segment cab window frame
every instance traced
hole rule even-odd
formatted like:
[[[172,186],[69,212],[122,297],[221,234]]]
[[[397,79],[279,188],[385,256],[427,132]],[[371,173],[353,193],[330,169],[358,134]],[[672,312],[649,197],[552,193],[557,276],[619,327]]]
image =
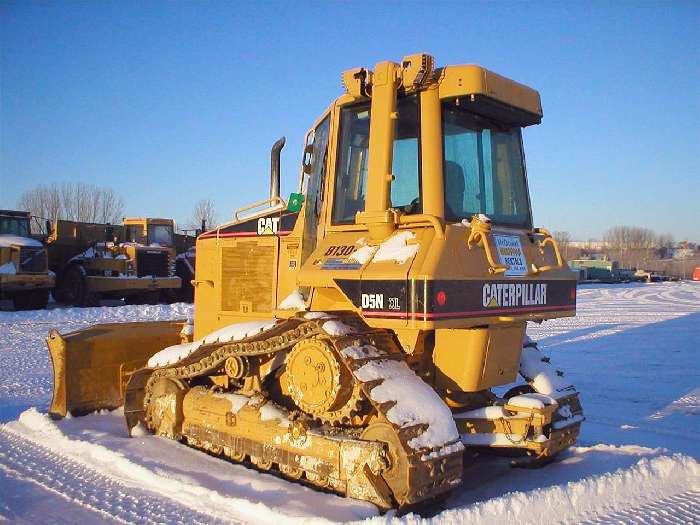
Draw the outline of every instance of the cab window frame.
[[[338,219],[336,210],[339,196],[342,191],[340,181],[343,170],[344,150],[345,150],[343,141],[345,129],[348,123],[343,121],[346,113],[367,111],[369,115],[368,127],[371,123],[371,101],[363,101],[358,103],[350,104],[340,107],[338,114],[338,130],[335,140],[335,179],[332,185],[332,197],[329,201],[331,227],[348,227],[357,225],[355,217]],[[402,208],[409,207],[411,203],[395,207],[390,202],[390,208],[399,210],[407,214],[417,214],[422,213],[423,205],[422,156],[421,101],[418,93],[412,93],[408,95],[401,95],[397,103],[397,109],[402,100],[409,98],[415,99],[416,143],[417,205],[415,210],[407,211]],[[392,146],[392,167],[394,159],[394,149],[398,141],[398,121],[395,130],[394,142]],[[357,211],[364,211],[366,204],[366,188],[362,207]],[[367,138],[367,161],[369,158],[369,128]],[[368,169],[363,181],[366,187],[368,174]],[[391,200],[391,187],[389,196]]]
[[[524,194],[524,202],[527,207],[527,215],[524,221],[519,224],[503,221],[496,217],[489,216],[493,223],[501,227],[532,230],[533,226],[532,207],[530,196],[526,162],[523,139],[523,126],[511,125],[497,121],[479,114],[471,110],[463,109],[477,120],[483,122],[483,128],[502,133],[517,128],[522,182],[522,187]],[[445,207],[445,221],[450,222],[465,220],[470,221],[473,214],[467,217],[449,216],[448,211],[448,204],[447,165],[448,160],[445,152],[446,144],[445,140],[446,136],[445,129],[446,120],[445,109],[447,103],[458,101],[462,97],[453,97],[440,100],[440,113],[442,142],[441,153],[442,157],[444,186],[443,193],[443,200]],[[484,177],[484,173],[479,173],[480,177]],[[489,215],[485,211],[480,212]],[[493,149],[490,154],[493,155]]]

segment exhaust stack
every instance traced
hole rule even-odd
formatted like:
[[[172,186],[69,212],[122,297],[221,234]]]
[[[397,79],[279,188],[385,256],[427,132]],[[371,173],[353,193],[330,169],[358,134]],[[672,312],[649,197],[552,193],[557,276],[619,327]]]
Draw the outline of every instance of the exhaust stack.
[[[286,138],[283,136],[274,143],[271,150],[271,171],[270,194],[270,200],[280,197],[280,159],[281,151],[286,142]]]

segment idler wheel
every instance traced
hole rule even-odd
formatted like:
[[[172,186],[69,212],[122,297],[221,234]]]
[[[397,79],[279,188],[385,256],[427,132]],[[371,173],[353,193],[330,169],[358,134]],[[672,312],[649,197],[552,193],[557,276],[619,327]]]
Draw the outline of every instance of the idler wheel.
[[[161,378],[153,385],[148,405],[146,408],[146,420],[149,430],[155,434],[168,437],[172,439],[179,439],[181,435],[183,417],[182,401],[188,388],[180,381],[176,379]]]
[[[404,502],[409,491],[410,477],[409,461],[403,445],[393,426],[387,422],[382,420],[377,419],[364,430],[361,436],[362,440],[383,442],[387,444],[387,459],[390,466],[380,474],[391,490],[395,500],[400,504]]]

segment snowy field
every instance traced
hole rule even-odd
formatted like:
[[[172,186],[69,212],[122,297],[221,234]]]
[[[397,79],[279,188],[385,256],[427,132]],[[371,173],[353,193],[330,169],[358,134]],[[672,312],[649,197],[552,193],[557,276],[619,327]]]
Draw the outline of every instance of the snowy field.
[[[170,440],[144,435],[128,439],[120,411],[52,422],[46,415],[51,393],[51,369],[44,338],[50,327],[65,332],[102,322],[178,319],[191,315],[191,305],[106,307],[81,309],[59,308],[38,312],[0,311],[0,523],[276,523],[321,523],[359,521],[369,524],[548,523],[700,523],[700,282],[583,286],[578,292],[578,317],[529,326],[528,332],[557,367],[564,369],[580,391],[586,417],[579,445],[563,454],[560,460],[538,470],[512,470],[504,460],[486,459],[465,468],[464,485],[447,501],[445,510],[432,517],[380,515],[372,505],[319,492],[207,456]]]

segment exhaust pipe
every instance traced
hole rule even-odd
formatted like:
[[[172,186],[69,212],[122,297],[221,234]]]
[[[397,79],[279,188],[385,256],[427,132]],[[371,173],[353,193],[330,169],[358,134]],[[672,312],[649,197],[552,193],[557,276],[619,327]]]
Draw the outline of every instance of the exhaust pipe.
[[[286,142],[286,137],[282,137],[273,144],[271,151],[271,171],[270,194],[270,200],[280,197],[280,159],[281,151]]]

